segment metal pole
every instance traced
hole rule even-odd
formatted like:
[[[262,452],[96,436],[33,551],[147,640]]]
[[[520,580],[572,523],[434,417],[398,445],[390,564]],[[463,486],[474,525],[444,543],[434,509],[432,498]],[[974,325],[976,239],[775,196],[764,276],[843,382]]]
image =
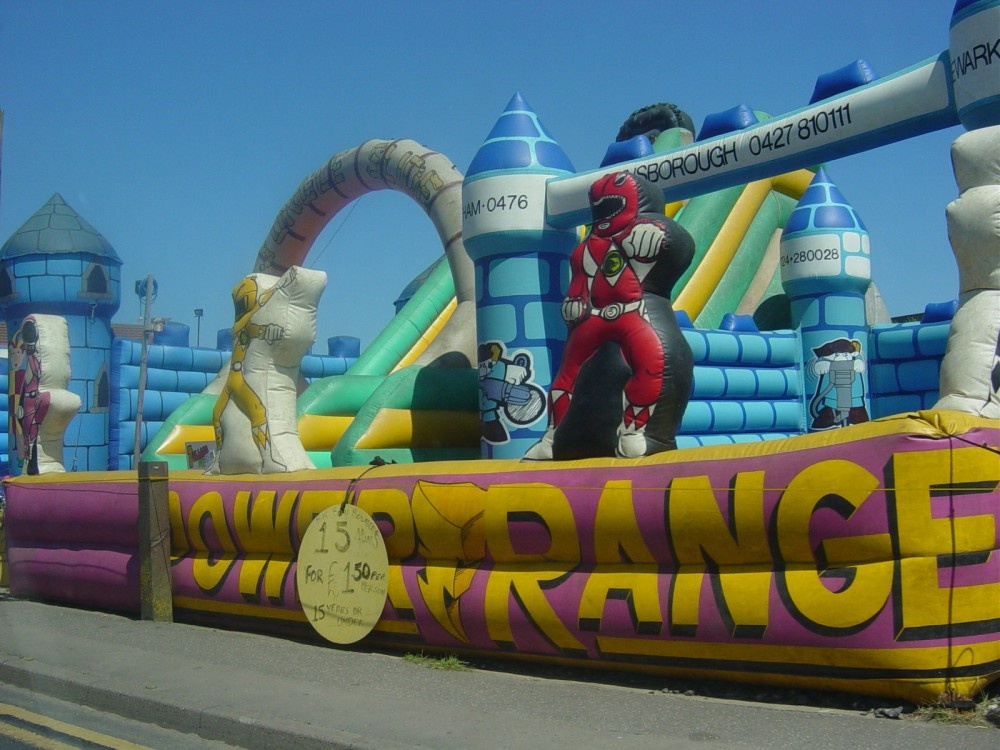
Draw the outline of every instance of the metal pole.
[[[152,276],[148,275],[146,279],[145,300],[143,322],[143,330],[137,399],[137,408],[134,441],[134,456],[133,465],[139,467],[141,451],[141,438],[143,403],[147,376],[148,350],[149,339],[152,332],[150,314],[150,310],[154,281]]]
[[[204,311],[201,307],[194,310],[194,314],[196,318],[197,324],[197,345],[200,349],[200,335],[201,319],[203,315]]]

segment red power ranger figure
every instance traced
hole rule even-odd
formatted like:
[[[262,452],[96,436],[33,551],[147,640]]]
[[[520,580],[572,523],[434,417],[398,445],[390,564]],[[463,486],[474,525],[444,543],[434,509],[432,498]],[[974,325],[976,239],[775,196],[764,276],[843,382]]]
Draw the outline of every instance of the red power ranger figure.
[[[640,214],[640,185],[634,176],[625,171],[603,176],[593,184],[589,194],[593,223],[590,233],[574,250],[570,257],[571,279],[567,295],[562,303],[561,313],[570,329],[561,364],[549,392],[550,424],[543,438],[528,451],[525,458],[531,460],[551,460],[555,432],[568,411],[580,369],[606,341],[615,341],[632,373],[624,384],[622,420],[618,428],[616,454],[621,457],[639,457],[647,454],[646,428],[663,388],[665,359],[663,342],[650,323],[643,295],[643,284],[668,242],[667,224]]]

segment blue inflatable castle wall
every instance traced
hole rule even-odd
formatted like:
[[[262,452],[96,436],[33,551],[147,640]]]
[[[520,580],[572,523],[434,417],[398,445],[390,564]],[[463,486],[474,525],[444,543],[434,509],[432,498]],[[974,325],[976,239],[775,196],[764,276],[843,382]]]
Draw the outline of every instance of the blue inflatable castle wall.
[[[188,347],[189,327],[182,324],[168,325],[162,333],[154,332],[153,345],[147,347],[146,383],[142,398],[142,418],[139,422],[140,451],[176,409],[190,397],[203,391],[228,361],[229,352]],[[109,436],[110,469],[128,469],[134,467],[136,429],[139,410],[139,390],[142,343],[116,337],[112,351],[113,359],[112,378],[116,386],[113,390],[111,409],[116,418],[112,421]]]

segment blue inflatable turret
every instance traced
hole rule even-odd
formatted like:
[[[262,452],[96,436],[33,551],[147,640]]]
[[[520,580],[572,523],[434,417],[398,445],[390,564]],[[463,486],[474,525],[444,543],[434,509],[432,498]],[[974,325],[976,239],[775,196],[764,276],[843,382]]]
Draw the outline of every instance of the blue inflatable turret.
[[[61,316],[67,320],[71,355],[71,378],[68,389],[80,397],[83,406],[66,430],[64,445],[67,469],[108,470],[108,412],[110,401],[111,319],[120,307],[122,262],[109,242],[56,193],[7,240],[0,251],[0,307],[9,333],[17,330],[28,314],[47,314]]]
[[[865,295],[871,283],[869,235],[863,223],[824,170],[820,169],[789,218],[782,237],[780,258],[782,284],[791,301],[792,325],[800,329],[805,366],[805,390],[808,430],[822,430],[868,421],[871,412],[868,385],[867,323],[865,309]]]
[[[545,183],[554,176],[572,174],[575,170],[567,157],[519,93],[513,96],[471,163],[463,185],[463,239],[475,267],[483,457],[519,458],[545,432],[545,394],[550,384],[566,338],[566,327],[559,310],[568,279],[568,257],[578,240],[574,230],[556,229],[547,224],[545,210]]]

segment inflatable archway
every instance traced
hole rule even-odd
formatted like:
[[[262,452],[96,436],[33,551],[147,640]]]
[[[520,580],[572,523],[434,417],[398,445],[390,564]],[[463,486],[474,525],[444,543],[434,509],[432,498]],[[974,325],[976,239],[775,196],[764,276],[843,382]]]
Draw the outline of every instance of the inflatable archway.
[[[463,244],[460,207],[463,176],[448,158],[411,140],[369,140],[354,148],[336,153],[321,167],[303,181],[293,196],[279,212],[255,262],[254,271],[280,276],[292,266],[302,264],[320,232],[350,202],[372,191],[387,189],[399,191],[413,199],[431,219],[440,238],[454,279],[457,306],[449,322],[419,359],[421,363],[435,361],[450,354],[463,354],[466,367],[475,361],[475,285],[471,264]]]

